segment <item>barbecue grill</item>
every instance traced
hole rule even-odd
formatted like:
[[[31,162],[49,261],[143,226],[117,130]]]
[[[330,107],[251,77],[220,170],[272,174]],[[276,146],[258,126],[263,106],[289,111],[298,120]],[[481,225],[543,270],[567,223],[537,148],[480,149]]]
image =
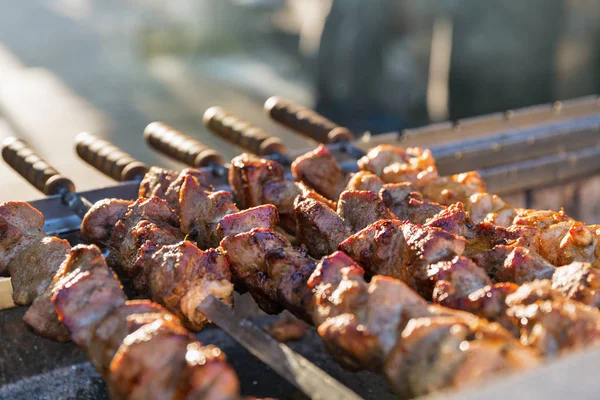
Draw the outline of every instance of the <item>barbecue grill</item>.
[[[596,96],[573,101],[521,110],[373,137],[366,134],[351,142],[351,135],[330,122],[307,112],[280,113],[274,117],[319,142],[328,143],[328,148],[346,171],[356,171],[356,160],[369,148],[382,143],[431,148],[443,175],[476,168],[486,180],[490,192],[501,194],[515,205],[530,208],[557,208],[565,205],[570,216],[591,223],[600,222],[600,212],[594,205],[600,169],[600,103]],[[76,345],[54,343],[29,333],[21,320],[26,309],[11,307],[9,279],[0,278],[0,335],[6,341],[0,350],[0,398],[24,399],[39,398],[107,398],[106,385]],[[592,398],[595,394],[592,363],[597,364],[600,350],[567,356],[522,375],[499,380],[461,392],[439,395],[458,398],[530,398],[534,396],[556,398],[567,395],[579,398]],[[247,350],[215,326],[209,326],[196,335],[204,343],[212,343],[224,350],[239,376],[244,394],[291,399],[307,398],[304,394],[250,354]],[[339,367],[326,352],[318,335],[313,332],[289,346],[365,399],[396,398],[382,377],[368,372],[351,373]],[[229,189],[218,153],[197,143],[186,141],[175,132],[155,131],[146,134],[148,142],[175,158],[207,171],[212,178],[211,184],[218,189]],[[307,150],[285,152],[285,145],[225,114],[220,117],[221,125],[206,121],[210,129],[250,151],[279,161],[293,158]],[[101,159],[97,148],[94,154],[79,153],[84,159],[118,181],[114,186],[79,193],[91,202],[106,198],[136,199],[139,184],[135,173],[123,173],[130,160],[119,167],[103,161],[123,159],[108,149]],[[80,218],[63,204],[64,195],[57,194],[29,203],[44,214],[46,221],[44,228],[47,233],[68,239],[71,244],[80,243],[79,229]],[[274,319],[261,312],[249,295],[236,295],[235,314],[262,326]]]

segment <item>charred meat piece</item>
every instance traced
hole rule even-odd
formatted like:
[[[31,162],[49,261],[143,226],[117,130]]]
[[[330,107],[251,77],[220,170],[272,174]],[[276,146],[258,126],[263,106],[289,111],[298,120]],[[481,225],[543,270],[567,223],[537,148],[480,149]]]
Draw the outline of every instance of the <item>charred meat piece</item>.
[[[156,196],[164,199],[166,197],[166,193],[169,187],[177,178],[179,174],[177,171],[169,170],[154,166],[152,166],[141,181],[138,196],[148,198]]]
[[[217,227],[221,220],[225,216],[239,211],[233,202],[230,192],[225,191],[207,192],[204,189],[194,177],[187,177],[181,189],[180,196],[180,206],[181,230],[192,237],[201,248],[209,248],[218,246],[221,238],[217,231]]]
[[[286,238],[282,235],[264,228],[256,228],[249,232],[227,237],[222,241],[221,245],[229,262],[235,282],[241,282],[246,287],[258,304],[265,312],[273,314],[281,312],[284,304],[300,318],[306,319],[306,310],[309,305],[305,303],[307,298],[305,283],[314,269],[315,262],[300,251],[294,249]]]
[[[157,246],[151,242],[147,242],[140,250],[140,256],[137,261],[144,269],[153,300],[163,305],[183,320],[190,329],[198,331],[208,322],[205,317],[196,310],[196,306],[209,295],[213,295],[231,306],[233,302],[233,285],[231,281],[231,273],[225,257],[217,250],[211,249],[204,252],[187,240],[173,245]]]
[[[386,206],[393,212],[397,219],[423,225],[429,219],[444,210],[444,206],[424,200],[418,192],[410,191],[414,188],[408,184],[385,184],[379,193],[379,195],[383,200]]]
[[[600,270],[594,268],[588,263],[575,262],[568,265],[556,268],[552,280],[552,288],[568,298],[596,308],[600,308]]]
[[[346,186],[346,190],[355,190],[370,191],[374,193],[378,193],[384,185],[383,181],[376,175],[368,171],[359,171],[356,173],[352,174],[350,179]]]
[[[346,187],[350,179],[349,174],[343,171],[335,159],[326,148],[325,146],[321,145],[314,150],[295,159],[291,167],[295,180],[302,182],[325,197],[331,200],[336,201],[341,193]]]
[[[524,284],[514,293],[508,296],[506,300],[508,307],[507,313],[514,321],[520,325],[520,342],[537,349],[546,356],[551,356],[562,352],[571,351],[598,344],[600,340],[600,312],[596,309],[563,297],[559,292],[552,288],[552,283],[548,279]]]
[[[284,180],[284,174],[283,167],[278,163],[274,161],[262,159],[245,153],[232,159],[228,177],[231,188],[237,202],[242,209],[253,207],[264,204],[263,198],[265,185],[272,182],[280,182]],[[272,204],[277,206],[277,202]]]
[[[296,235],[298,242],[306,245],[311,256],[318,258],[334,252],[338,247],[338,245],[352,234],[351,226],[340,217],[337,213],[318,201],[298,197],[295,202],[294,207],[297,225],[296,230]]]
[[[129,206],[134,202],[129,200],[113,199],[106,199],[96,202],[86,214],[82,220],[81,231],[82,236],[93,243],[108,243],[113,229],[115,225],[127,212]]]
[[[368,191],[343,191],[339,198],[337,210],[337,214],[350,225],[353,232],[358,231],[379,220],[386,219],[392,219],[395,217],[385,205],[379,196],[372,192]]]
[[[429,277],[428,266],[440,261],[450,260],[464,252],[465,240],[455,235],[437,228],[428,227],[407,223],[397,220],[382,220],[371,225],[352,236],[340,244],[339,248],[364,267],[372,275],[378,274],[394,277],[404,281],[424,296],[431,297],[432,283]]]
[[[90,246],[78,245],[72,249],[67,262],[73,265],[65,265],[65,270],[71,271],[57,282],[52,300],[54,302],[59,319],[69,329],[73,341],[80,346],[88,348],[95,324],[112,311],[124,305],[126,300],[120,284],[111,270],[107,267],[100,251],[96,246]]]
[[[113,229],[108,247],[110,251],[108,262],[111,267],[125,271],[133,281],[134,287],[139,293],[148,294],[149,283],[146,278],[140,265],[136,263],[140,247],[149,240],[158,245],[167,245],[177,243],[184,239],[184,235],[179,228],[179,219],[165,201],[157,197],[153,197],[149,199],[139,198],[131,205],[123,218],[116,223]]]
[[[39,211],[24,202],[9,201],[0,204],[0,276],[7,276],[9,272],[9,267],[13,259],[19,255],[21,251],[32,243],[45,235],[42,229],[44,222],[44,217]]]
[[[278,217],[277,208],[271,204],[259,206],[224,216],[220,221],[217,227],[218,234],[221,239],[230,235],[234,235],[252,230],[254,228],[265,228],[274,230],[278,222]]]
[[[485,270],[494,282],[510,282],[520,284],[538,279],[547,279],[551,278],[555,271],[556,267],[549,263],[536,253],[520,246],[511,246],[499,245],[490,250],[473,257],[474,262]]]

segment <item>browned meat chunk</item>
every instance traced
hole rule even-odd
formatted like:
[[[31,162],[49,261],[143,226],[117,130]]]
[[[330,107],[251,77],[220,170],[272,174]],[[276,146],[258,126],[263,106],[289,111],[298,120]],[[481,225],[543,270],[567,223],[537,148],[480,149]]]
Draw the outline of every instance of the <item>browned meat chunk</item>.
[[[147,300],[134,300],[128,302],[123,306],[115,309],[98,322],[93,331],[87,352],[91,362],[102,376],[107,377],[112,359],[126,337],[148,323],[151,323],[162,318],[170,318],[175,324],[180,322],[160,306]]]
[[[358,166],[361,171],[368,171],[378,176],[382,175],[386,167],[398,163],[408,163],[409,157],[403,149],[392,145],[381,145],[370,149],[368,153],[358,161]]]
[[[263,198],[265,185],[272,182],[280,182],[284,180],[284,174],[283,167],[275,161],[260,159],[254,156],[247,154],[243,154],[231,160],[231,166],[229,172],[229,183],[236,200],[239,205],[242,209],[253,207],[264,204]]]
[[[82,221],[81,228],[81,233],[84,238],[93,243],[108,243],[110,236],[115,225],[127,212],[128,208],[133,202],[129,200],[113,199],[105,199],[95,203],[87,213]]]
[[[9,266],[14,258],[25,248],[35,241],[44,236],[42,229],[44,222],[44,217],[39,211],[24,202],[9,201],[0,204],[0,276],[7,276],[9,271]]]
[[[210,192],[206,192],[196,179],[188,176],[181,189],[180,206],[181,230],[192,237],[201,248],[209,248],[218,246],[221,238],[217,231],[217,227],[222,218],[228,215],[239,211],[233,202],[230,192],[224,191]]]
[[[297,158],[292,164],[292,170],[295,180],[302,182],[330,200],[336,201],[341,193],[345,188],[350,178],[349,174],[343,171],[335,159],[322,144],[314,150]]]
[[[149,199],[139,198],[129,208],[125,216],[115,224],[109,244],[110,255],[108,259],[110,265],[114,268],[122,268],[132,280],[135,288],[140,293],[147,293],[149,285],[143,272],[142,266],[136,263],[140,247],[149,240],[158,245],[167,245],[180,242],[184,236],[179,227],[179,220],[173,211],[164,200],[154,197]]]
[[[337,210],[337,214],[350,225],[353,232],[358,231],[379,220],[386,219],[391,219],[395,217],[385,205],[379,196],[372,192],[366,191],[343,191],[339,198]]]
[[[13,301],[18,305],[29,305],[39,296],[43,293],[50,284],[55,273],[68,254],[71,248],[68,241],[52,237],[42,237],[24,249],[14,258],[9,267],[13,289]]]
[[[526,248],[515,246],[498,245],[491,250],[484,252],[473,257],[473,259],[478,266],[484,269],[494,282],[510,282],[520,284],[538,279],[548,279],[552,277],[556,268],[545,260],[542,257]]]
[[[220,221],[217,228],[218,234],[221,239],[230,235],[234,235],[252,230],[254,228],[265,228],[274,230],[278,222],[278,217],[277,208],[271,204],[259,206],[224,216]]]
[[[551,280],[542,280],[522,285],[516,292],[507,297],[506,302],[508,306],[507,314],[520,326],[520,342],[537,349],[546,356],[551,356],[559,353],[573,351],[598,344],[600,340],[600,312],[596,309],[577,302],[570,301],[552,288]]]
[[[323,204],[315,200],[298,197],[295,202],[294,207],[297,225],[296,230],[296,235],[298,242],[306,245],[311,256],[318,258],[331,253],[337,249],[338,245],[352,234],[351,227],[337,214],[332,210]]]
[[[121,288],[120,283],[106,264],[99,249],[94,246],[78,245],[72,249],[67,262],[72,265],[66,265],[65,269],[71,272],[62,278],[56,285],[53,299],[59,319],[69,329],[73,341],[84,348],[88,347],[95,325],[109,313],[125,304],[126,297]]]
[[[588,263],[576,262],[568,265],[556,268],[552,280],[552,288],[556,290],[568,298],[596,308],[600,308],[600,270],[594,268]]]
[[[177,178],[179,174],[177,171],[169,170],[154,166],[152,166],[141,181],[138,196],[148,198],[156,196],[164,199],[166,197],[166,193],[169,187]]]
[[[484,287],[492,284],[491,280],[487,275],[485,271],[470,260],[464,257],[457,257],[450,261],[446,261],[431,265],[428,269],[430,278],[435,282],[435,286],[433,298],[440,304],[457,309],[464,309],[459,306],[461,302],[466,301],[470,294]],[[453,307],[452,304],[458,305]]]
[[[351,178],[346,186],[346,190],[359,190],[370,191],[374,193],[378,193],[384,185],[383,181],[376,175],[370,172],[366,171],[359,171],[359,172],[352,174]]]
[[[421,195],[408,183],[398,183],[394,184],[387,184],[383,186],[378,195],[383,199],[385,205],[393,212],[397,219],[403,220],[419,224],[424,224],[427,220],[445,209],[445,207],[427,200],[423,200]]]
[[[364,267],[372,275],[378,274],[395,277],[404,281],[424,296],[431,297],[432,283],[429,275],[428,266],[440,261],[450,260],[464,251],[465,240],[457,236],[437,228],[427,227],[402,222],[398,220],[382,220],[371,225],[352,236],[340,244],[339,248]]]
[[[231,273],[226,259],[219,251],[212,249],[203,252],[190,242],[185,241],[177,244],[158,247],[151,242],[147,242],[140,250],[140,256],[137,262],[141,264],[146,276],[153,300],[164,305],[167,309],[180,317],[189,328],[195,331],[199,330],[208,322],[205,317],[196,310],[196,306],[209,295],[213,295],[227,304],[233,304],[233,286],[231,282]]]
[[[311,307],[310,302],[311,295],[306,286],[306,282],[314,269],[315,262],[309,258],[302,252],[294,249],[286,238],[282,235],[267,229],[258,228],[251,231],[232,236],[227,236],[221,243],[231,267],[233,275],[237,282],[242,282],[263,310],[268,313],[277,313],[281,311],[281,307],[285,306],[299,318],[306,319]]]

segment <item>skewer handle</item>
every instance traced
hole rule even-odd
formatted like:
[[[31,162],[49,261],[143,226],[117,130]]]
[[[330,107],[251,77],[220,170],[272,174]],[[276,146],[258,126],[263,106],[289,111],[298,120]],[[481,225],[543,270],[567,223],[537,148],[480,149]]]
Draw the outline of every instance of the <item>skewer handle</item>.
[[[212,149],[186,134],[162,122],[152,122],[144,129],[144,136],[147,143],[156,150],[165,154],[178,161],[194,167],[202,167],[214,165],[222,166],[224,163],[224,158],[220,153]]]
[[[49,195],[59,194],[64,191],[71,192],[75,192],[75,186],[71,180],[63,176],[56,170],[34,152],[24,140],[13,137],[5,138],[3,143],[2,154],[4,160],[16,171],[30,183],[44,194]]]
[[[140,179],[149,169],[147,165],[135,159],[112,144],[89,133],[83,132],[76,137],[76,151],[80,158],[106,175],[117,181],[126,181]]]
[[[341,127],[307,107],[274,96],[268,99],[264,105],[265,110],[272,119],[297,132],[312,139],[324,144],[354,140],[354,135],[348,128]]]
[[[245,150],[257,155],[262,156],[273,154],[284,154],[288,151],[286,147],[279,138],[271,136],[260,128],[256,127],[232,114],[221,107],[211,107],[204,113],[203,120],[206,127],[213,132],[232,143],[241,147]]]

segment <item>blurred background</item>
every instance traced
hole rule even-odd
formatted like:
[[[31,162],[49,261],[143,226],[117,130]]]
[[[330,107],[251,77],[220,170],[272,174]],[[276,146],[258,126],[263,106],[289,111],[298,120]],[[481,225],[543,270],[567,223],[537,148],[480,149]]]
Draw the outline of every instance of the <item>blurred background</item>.
[[[0,136],[15,134],[25,138],[52,163],[75,180],[80,190],[110,183],[77,160],[72,150],[73,136],[84,130],[106,137],[145,162],[169,166],[174,164],[148,150],[141,139],[144,126],[157,119],[194,134],[229,157],[240,151],[206,133],[201,121],[204,110],[218,104],[284,138],[289,148],[308,147],[312,144],[267,120],[261,108],[266,98],[275,94],[309,105],[333,120],[358,132],[368,130],[374,134],[581,96],[600,92],[600,2],[589,0],[505,0],[499,3],[474,0],[102,0],[5,0],[0,2]],[[0,200],[41,197],[3,164]]]

